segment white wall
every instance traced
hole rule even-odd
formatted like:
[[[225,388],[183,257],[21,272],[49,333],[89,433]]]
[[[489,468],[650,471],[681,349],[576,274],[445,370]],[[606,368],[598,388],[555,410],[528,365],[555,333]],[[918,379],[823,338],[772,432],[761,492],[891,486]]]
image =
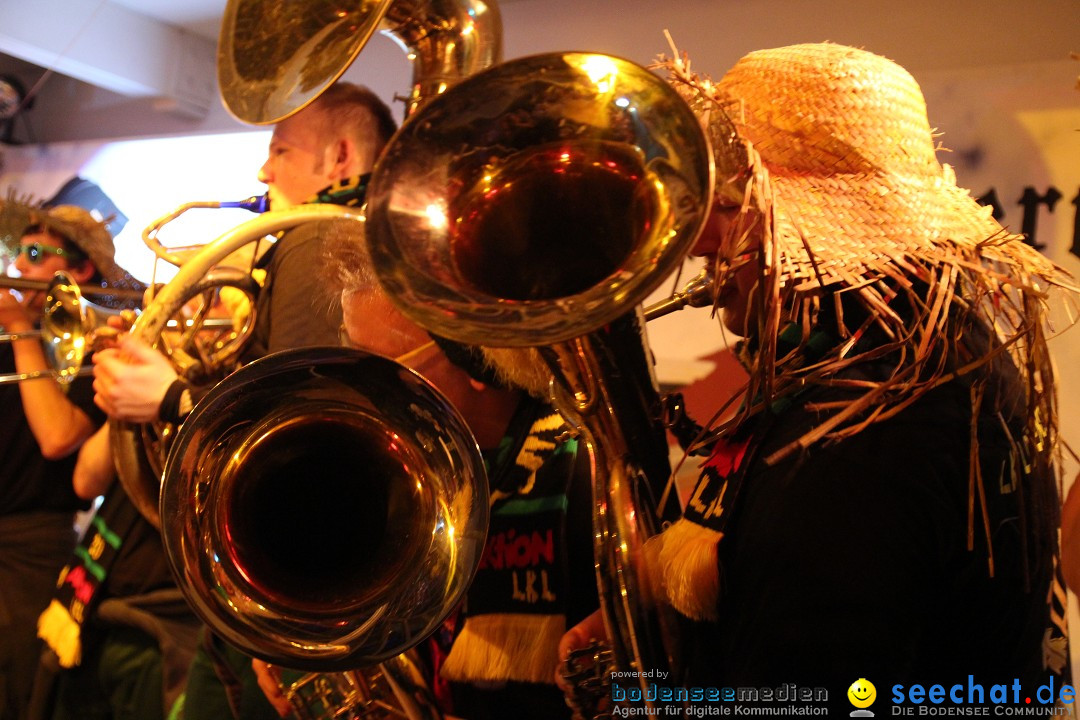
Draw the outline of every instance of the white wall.
[[[140,238],[143,229],[178,206],[190,201],[235,201],[266,191],[255,175],[265,158],[270,131],[262,130],[187,137],[143,138],[111,142],[93,141],[59,143],[11,148],[5,157],[5,170],[0,176],[0,193],[5,194],[10,189],[42,199],[50,197],[75,174],[97,183],[129,220],[116,239],[117,261],[140,280],[168,281],[176,269],[166,264],[155,267],[155,258]],[[201,244],[209,241],[252,216],[248,211],[198,209],[187,212],[159,235],[167,246]]]

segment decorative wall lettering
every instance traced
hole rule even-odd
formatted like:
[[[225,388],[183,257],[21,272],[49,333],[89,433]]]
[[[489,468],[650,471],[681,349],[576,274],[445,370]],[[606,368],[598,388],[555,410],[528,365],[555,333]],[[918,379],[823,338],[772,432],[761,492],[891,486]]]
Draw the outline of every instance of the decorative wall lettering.
[[[1064,197],[1061,191],[1050,185],[1044,194],[1040,194],[1034,187],[1026,186],[1016,204],[1022,208],[1022,217],[1019,230],[1025,237],[1026,242],[1039,251],[1044,251],[1048,244],[1037,239],[1038,222],[1038,213],[1041,206],[1045,206],[1049,213],[1054,213],[1058,202]],[[1071,202],[1074,207],[1073,230],[1070,253],[1080,258],[1080,187]],[[992,208],[992,216],[1000,222],[1005,216],[1005,210],[995,189],[991,189],[975,200],[981,204]]]

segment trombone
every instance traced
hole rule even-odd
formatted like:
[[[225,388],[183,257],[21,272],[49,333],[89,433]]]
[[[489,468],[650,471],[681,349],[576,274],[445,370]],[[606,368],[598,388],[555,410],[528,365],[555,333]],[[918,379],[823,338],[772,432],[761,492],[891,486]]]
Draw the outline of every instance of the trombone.
[[[46,294],[40,330],[0,335],[0,342],[10,342],[31,337],[39,337],[50,369],[23,373],[0,374],[0,384],[51,376],[65,386],[83,372],[83,360],[97,330],[106,323],[107,315],[116,314],[86,301],[77,283],[65,271],[58,271],[50,281],[38,281],[15,278],[0,278],[0,286],[20,290],[44,290]],[[102,289],[99,294],[117,295],[123,292],[137,292]],[[94,294],[95,290],[89,289],[86,294]]]
[[[88,298],[99,296],[105,297],[137,299],[141,301],[144,293],[140,290],[108,287],[80,287],[68,276],[68,283],[75,287],[81,297]],[[56,277],[49,281],[41,280],[32,280],[23,278],[0,276],[0,289],[11,289],[21,291],[48,291],[52,289],[56,281]]]
[[[13,289],[23,291],[42,291],[46,293],[40,329],[21,333],[0,333],[0,343],[35,337],[40,337],[49,369],[24,373],[0,374],[0,385],[50,376],[65,385],[80,375],[89,372],[83,365],[86,354],[107,324],[109,317],[132,313],[130,325],[134,320],[134,311],[112,310],[90,302],[85,298],[98,296],[142,298],[142,291],[128,289],[81,287],[64,271],[58,271],[50,281],[32,280],[20,278],[0,277],[0,289]],[[200,330],[217,330],[233,327],[231,318],[201,318],[196,320],[178,321],[171,318],[166,324],[167,329],[188,331],[197,323]]]

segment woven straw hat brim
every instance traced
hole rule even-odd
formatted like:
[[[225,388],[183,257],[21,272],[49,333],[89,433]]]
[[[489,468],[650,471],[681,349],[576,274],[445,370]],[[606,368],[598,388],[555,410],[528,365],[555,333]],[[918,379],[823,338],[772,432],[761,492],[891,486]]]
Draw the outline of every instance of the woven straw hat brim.
[[[778,267],[782,268],[783,282],[806,292],[822,285],[850,284],[853,278],[867,279],[887,266],[902,266],[907,261],[973,265],[985,260],[1012,268],[1015,280],[1027,285],[1036,278],[1052,279],[1059,273],[1054,264],[1024,242],[1022,236],[1008,233],[991,216],[991,208],[981,206],[945,176],[935,183],[911,182],[896,177],[836,175],[816,178],[771,176]]]

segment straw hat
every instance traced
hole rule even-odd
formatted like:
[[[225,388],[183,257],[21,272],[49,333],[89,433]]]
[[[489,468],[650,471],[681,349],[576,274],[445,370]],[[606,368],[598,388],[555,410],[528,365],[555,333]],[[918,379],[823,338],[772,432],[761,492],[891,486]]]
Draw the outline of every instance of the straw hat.
[[[918,84],[906,70],[890,60],[863,50],[831,43],[805,44],[753,52],[741,59],[716,85],[691,73],[686,59],[665,62],[673,82],[706,121],[716,150],[718,169],[718,200],[729,204],[744,199],[745,182],[756,176],[758,201],[767,203],[772,213],[776,263],[783,283],[809,292],[834,283],[854,284],[913,258],[938,263],[1001,262],[1026,285],[1036,283],[1031,274],[1050,280],[1063,277],[1051,262],[991,218],[991,208],[980,206],[967,191],[958,187],[952,169],[937,160],[934,134],[928,123],[925,102]]]
[[[0,201],[0,242],[11,252],[17,251],[21,238],[32,228],[41,227],[69,241],[86,255],[102,277],[102,288],[142,291],[146,287],[116,263],[114,242],[106,222],[98,221],[86,209],[71,205],[62,205],[51,207],[38,207],[12,196]],[[95,303],[115,308],[124,307],[139,307],[138,299],[95,295]]]
[[[1007,231],[957,183],[951,168],[939,162],[921,90],[910,74],[896,63],[867,51],[823,42],[756,51],[742,58],[717,84],[692,72],[686,56],[661,61],[672,83],[700,117],[712,141],[718,169],[717,204],[741,206],[747,218],[756,218],[760,235],[754,321],[760,346],[751,368],[750,392],[768,403],[807,381],[800,367],[777,357],[777,337],[787,324],[799,324],[804,344],[814,328],[826,291],[843,291],[843,297],[860,305],[887,336],[909,338],[909,366],[918,366],[958,339],[947,332],[946,310],[956,301],[994,330],[1020,367],[1030,366],[1022,351],[1044,357],[1045,303],[1051,286],[1077,291],[1068,275],[1017,235]],[[853,360],[849,339],[861,331],[840,319],[837,344],[814,366],[817,380]],[[719,298],[728,273],[747,248],[747,236],[734,232],[721,246],[716,269]],[[889,306],[897,293],[905,293],[916,310],[916,333]],[[929,389],[936,377],[909,378],[907,387],[888,388],[894,400]],[[1040,335],[1017,344],[1018,335]]]
[[[922,92],[910,74],[896,63],[867,51],[824,42],[761,50],[745,55],[717,84],[692,72],[686,56],[661,62],[673,84],[699,115],[713,144],[718,170],[717,204],[742,207],[745,222],[755,221],[760,240],[748,331],[755,341],[744,346],[743,358],[748,366],[747,402],[734,419],[713,428],[722,435],[756,412],[813,386],[826,386],[860,360],[895,351],[891,373],[869,384],[865,393],[821,420],[820,425],[767,458],[770,463],[815,443],[839,441],[892,416],[955,373],[968,374],[1002,354],[1010,356],[1024,386],[1031,421],[1023,440],[1034,456],[1051,452],[1057,442],[1056,405],[1047,339],[1050,292],[1075,307],[1079,291],[1068,274],[1000,224],[957,183],[950,167],[939,162]],[[715,270],[720,298],[727,277],[749,246],[744,226],[737,225],[721,245]],[[975,324],[993,331],[990,346],[973,347]],[[964,367],[947,369],[943,357],[965,356]]]

